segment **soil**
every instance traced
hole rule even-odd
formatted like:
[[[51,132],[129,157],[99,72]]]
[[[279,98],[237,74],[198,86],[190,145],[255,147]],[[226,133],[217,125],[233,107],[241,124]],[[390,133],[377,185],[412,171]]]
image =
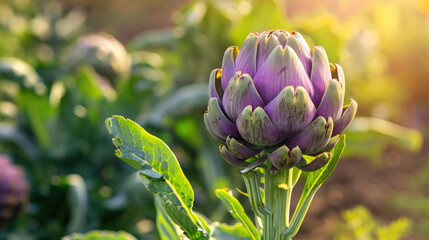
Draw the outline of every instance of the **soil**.
[[[391,200],[395,193],[404,192],[408,190],[408,183],[419,171],[425,164],[424,157],[429,155],[429,146],[423,147],[424,151],[417,156],[412,156],[408,153],[398,151],[392,149],[387,151],[384,158],[384,163],[380,166],[376,166],[368,160],[362,159],[342,159],[333,173],[322,186],[315,196],[299,233],[295,239],[300,240],[325,240],[329,238],[338,222],[342,221],[341,214],[343,211],[357,206],[362,205],[368,208],[377,220],[384,224],[388,224],[402,216],[405,216],[417,221],[413,215],[407,212],[395,211],[391,209]],[[412,240],[423,239],[416,236],[410,236],[408,239]],[[298,201],[299,196],[295,196],[294,202]],[[297,192],[302,191],[297,188]]]

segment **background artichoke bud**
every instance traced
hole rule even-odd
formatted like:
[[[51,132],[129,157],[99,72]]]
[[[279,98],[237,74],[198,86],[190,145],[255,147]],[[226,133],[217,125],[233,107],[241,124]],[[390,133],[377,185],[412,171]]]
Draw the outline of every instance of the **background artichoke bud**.
[[[301,34],[294,32],[290,33],[281,30],[249,34],[241,48],[235,47],[230,47],[225,51],[222,64],[222,69],[214,69],[210,75],[209,90],[210,99],[208,109],[204,116],[206,126],[211,135],[222,144],[220,148],[221,154],[225,160],[234,165],[246,165],[245,160],[259,153],[264,149],[272,149],[269,158],[274,167],[280,170],[286,169],[296,166],[305,171],[314,171],[324,166],[330,157],[329,151],[336,145],[340,135],[353,119],[357,110],[357,104],[352,98],[349,105],[343,106],[345,90],[345,80],[342,68],[336,64],[330,64],[325,50],[318,46],[314,47],[312,52]],[[303,159],[302,155],[316,156],[312,162],[308,163]]]
[[[28,199],[28,186],[22,169],[12,164],[7,156],[0,155],[0,229],[6,228],[13,219],[20,213]]]
[[[112,36],[105,33],[97,33],[95,34],[91,34],[85,35],[77,39],[77,40],[71,48],[66,58],[66,66],[70,69],[75,69],[82,65],[88,65],[94,68],[98,74],[108,79],[113,83],[116,79],[128,77],[131,69],[131,58],[123,45]]]

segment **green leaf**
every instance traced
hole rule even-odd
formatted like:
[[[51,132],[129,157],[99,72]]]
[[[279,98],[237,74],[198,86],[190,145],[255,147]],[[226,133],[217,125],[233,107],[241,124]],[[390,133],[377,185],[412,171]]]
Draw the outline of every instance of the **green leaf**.
[[[309,173],[300,199],[297,206],[289,226],[283,234],[285,236],[290,238],[296,235],[302,223],[310,205],[313,198],[315,194],[322,184],[331,174],[335,168],[338,163],[340,157],[345,147],[345,135],[343,134],[339,140],[336,146],[332,151],[332,156],[328,163],[323,167],[316,171]]]
[[[175,156],[167,145],[161,140],[147,132],[136,123],[121,116],[114,116],[106,120],[106,125],[113,138],[113,142],[117,148],[116,155],[124,161],[128,163],[135,168],[140,170],[140,175],[146,188],[153,194],[171,202],[179,210],[181,215],[176,211],[172,211],[172,205],[168,205],[169,209],[168,214],[175,214],[169,217],[180,226],[184,225],[189,226],[189,220],[200,230],[204,231],[197,217],[192,211],[194,196],[193,190],[188,180],[185,176]],[[186,227],[187,231],[193,229]]]
[[[47,97],[42,95],[42,96],[32,91],[28,90],[24,90],[20,92],[18,102],[18,107],[22,109],[31,125],[33,131],[36,136],[38,143],[45,149],[51,148],[53,144],[51,134],[50,127],[49,125],[57,115],[58,110],[59,109],[51,106]]]
[[[116,155],[123,160],[135,168],[141,170],[140,174],[145,178],[149,179],[148,185],[151,181],[155,181],[151,187],[157,188],[165,190],[169,200],[179,206],[189,209],[193,207],[194,196],[192,188],[189,182],[185,176],[176,158],[168,146],[161,140],[147,132],[136,123],[121,116],[114,116],[106,120],[107,127],[114,140],[113,142],[117,148]],[[159,192],[152,192],[156,194]]]
[[[211,229],[211,238],[209,239],[218,240],[251,240],[245,227],[240,223],[233,225],[232,226],[216,222],[212,224]]]
[[[111,231],[94,230],[85,234],[77,233],[75,233],[71,235],[63,237],[62,240],[138,240],[130,234],[126,232],[122,231],[117,232]]]
[[[83,67],[79,68],[75,76],[76,80],[76,84],[77,88],[80,92],[84,98],[89,99],[87,100],[97,101],[103,98],[103,94],[101,90],[100,85],[98,82],[99,81],[99,77],[92,68],[88,67]]]
[[[240,203],[235,197],[231,195],[228,189],[216,189],[215,193],[217,197],[221,200],[233,217],[238,221],[243,224],[243,225],[248,232],[251,239],[254,240],[260,239],[259,233],[253,223],[250,219],[246,214],[244,210],[244,209]]]
[[[165,211],[164,207],[162,204],[166,201],[162,201],[159,197],[155,197],[155,205],[157,214],[156,219],[156,223],[158,231],[160,235],[161,240],[182,240],[176,230],[176,226],[175,224],[167,214]]]
[[[184,230],[186,235],[192,240],[203,240],[208,239],[208,235],[206,233],[204,229],[198,226],[192,221],[187,213],[182,209],[170,201],[166,201],[164,207],[167,213],[174,222],[178,225],[179,225],[182,230]]]
[[[205,232],[210,232],[209,218],[208,220],[207,217],[200,213],[196,212],[194,212],[194,213],[198,219],[200,224],[200,226],[201,226],[207,231]]]
[[[301,175],[301,170],[296,167],[293,168],[292,187],[294,187],[298,181]]]

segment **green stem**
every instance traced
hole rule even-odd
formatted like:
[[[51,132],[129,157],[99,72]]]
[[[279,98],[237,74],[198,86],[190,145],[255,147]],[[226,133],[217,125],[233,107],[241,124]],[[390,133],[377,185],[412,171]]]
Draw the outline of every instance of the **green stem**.
[[[290,221],[290,226],[282,233],[283,237],[284,240],[291,240],[298,232],[299,228],[300,228],[308,210],[314,196],[320,186],[317,187],[312,189],[311,189],[309,193],[305,195],[301,196],[301,198],[298,204],[291,222]]]
[[[287,201],[288,197],[291,193],[291,184],[289,185],[290,180],[288,179],[291,177],[288,170],[279,171],[273,175],[271,174],[269,169],[271,164],[268,163],[267,167],[264,170],[265,184],[265,193],[266,205],[269,210],[273,213],[273,229],[271,233],[272,235],[266,239],[275,240],[280,240],[282,232],[285,230],[288,223],[288,219],[287,214],[289,214],[290,202]],[[265,225],[264,228],[265,231]]]
[[[257,177],[257,173],[252,171],[247,172],[242,174],[248,194],[251,206],[257,216],[263,220],[263,239],[265,240],[270,239],[272,228],[273,230],[272,223],[272,213],[265,207],[260,195],[258,181]]]

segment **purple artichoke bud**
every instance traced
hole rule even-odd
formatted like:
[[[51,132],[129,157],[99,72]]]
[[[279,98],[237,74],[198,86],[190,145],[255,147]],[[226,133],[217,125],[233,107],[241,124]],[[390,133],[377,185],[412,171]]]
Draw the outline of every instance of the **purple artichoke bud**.
[[[353,119],[357,110],[357,104],[352,98],[349,105],[343,107],[345,88],[345,81],[343,69],[338,64],[330,64],[325,50],[318,46],[314,47],[312,52],[301,34],[294,32],[290,33],[281,30],[249,34],[241,48],[235,47],[229,47],[225,52],[222,64],[222,69],[214,69],[210,76],[209,91],[210,99],[208,109],[204,116],[206,127],[214,138],[222,144],[220,148],[222,157],[232,165],[246,165],[245,160],[267,149],[269,154],[269,159],[274,167],[280,170],[297,166],[306,171],[313,171],[321,167],[329,160],[330,154],[326,153],[330,151],[337,143],[340,135]],[[302,155],[318,156],[310,164],[303,161]]]
[[[111,81],[112,83],[118,78],[125,78],[128,76],[131,69],[131,59],[124,46],[120,42],[110,35],[103,33],[98,33],[94,34],[85,35],[77,39],[76,43],[71,48],[66,59],[66,64],[69,69],[75,69],[83,65],[88,65],[94,68],[97,72],[97,73]]]
[[[28,186],[22,169],[12,164],[7,156],[0,155],[0,228],[6,228],[13,219],[20,213],[28,199]]]

